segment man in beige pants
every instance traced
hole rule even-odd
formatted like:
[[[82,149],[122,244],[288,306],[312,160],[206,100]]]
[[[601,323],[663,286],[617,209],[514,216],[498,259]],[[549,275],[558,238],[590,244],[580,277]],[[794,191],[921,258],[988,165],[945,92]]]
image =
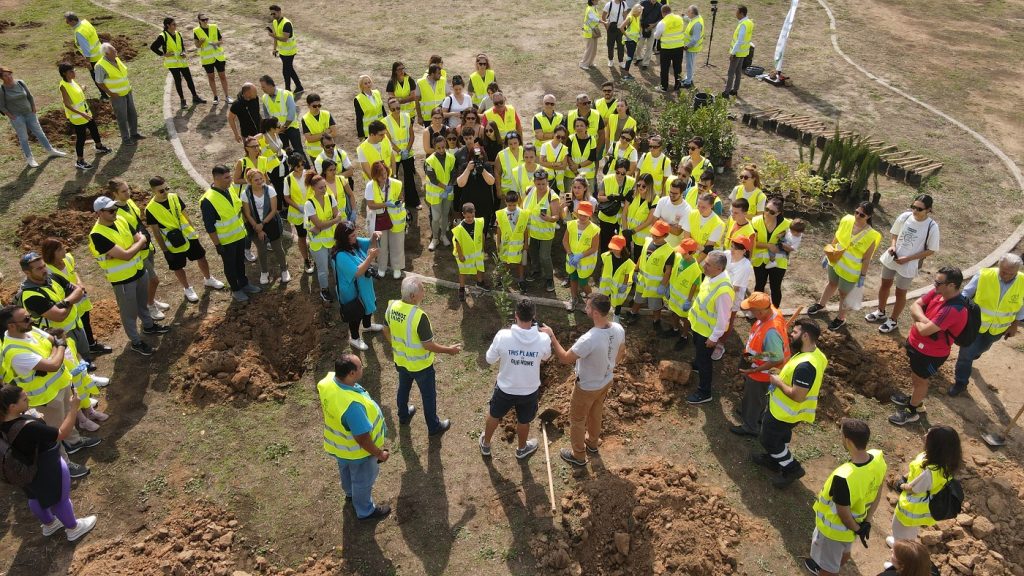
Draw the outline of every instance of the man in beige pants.
[[[544,326],[540,329],[551,338],[555,356],[564,364],[575,364],[576,381],[570,403],[570,436],[572,448],[561,449],[560,455],[563,460],[575,466],[586,466],[587,452],[596,454],[599,448],[604,399],[610,390],[615,366],[625,358],[625,334],[622,326],[610,320],[611,303],[607,295],[593,292],[586,300],[585,312],[595,325],[586,333],[567,351],[560,344],[550,327]]]

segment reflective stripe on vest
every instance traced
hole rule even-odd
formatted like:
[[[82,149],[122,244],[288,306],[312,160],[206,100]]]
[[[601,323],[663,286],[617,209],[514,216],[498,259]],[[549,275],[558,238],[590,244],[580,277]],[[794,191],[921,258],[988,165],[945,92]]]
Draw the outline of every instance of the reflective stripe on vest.
[[[288,108],[287,103],[289,98],[293,98],[292,92],[277,88],[272,98],[268,93],[261,96],[262,101],[270,116],[277,118],[282,131],[291,128],[300,128],[299,120],[297,118],[288,123]]]
[[[453,255],[455,255],[459,273],[463,275],[473,275],[484,270],[484,241],[485,237],[484,228],[484,219],[475,217],[473,224],[473,232],[472,237],[460,221],[452,230],[453,242]],[[458,251],[461,247],[464,260],[458,260]]]
[[[387,432],[381,408],[368,396],[354,390],[342,388],[336,381],[334,372],[330,372],[316,384],[324,419],[324,450],[335,457],[347,460],[358,460],[371,455],[359,445],[353,434],[342,426],[342,418],[350,405],[354,403],[361,405],[365,409],[367,418],[371,423],[370,438],[376,447],[382,447]]]
[[[588,127],[587,131],[591,138],[597,139],[602,116],[599,111],[592,108],[589,112],[587,117]],[[578,109],[573,109],[566,114],[566,127],[571,135],[575,135],[575,121],[579,114]]]
[[[538,112],[534,117],[534,121],[540,124],[540,130],[545,133],[553,133],[556,127],[561,124],[563,117],[562,113],[555,112],[553,117],[549,119],[545,116],[543,112]],[[549,140],[543,140],[543,142],[547,142]]]
[[[622,185],[618,183],[617,177],[614,173],[608,175],[603,178],[603,191],[605,196],[610,200],[614,197],[618,197],[624,200],[626,196],[634,190],[635,180],[632,176],[625,176]],[[608,216],[602,211],[597,211],[599,221],[610,223],[615,223],[621,221],[622,207],[620,203],[620,210],[614,215]]]
[[[55,304],[65,299],[68,294],[59,283],[50,280],[47,285],[32,287],[23,287],[21,291],[22,299],[21,305],[28,310],[26,303],[30,296],[39,295]],[[81,325],[80,318],[81,313],[78,308],[78,304],[70,304],[70,309],[64,320],[60,321],[49,320],[44,316],[37,316],[34,312],[29,314],[38,319],[41,327],[56,329],[62,329],[67,332],[73,330]]]
[[[753,235],[753,229],[750,221],[739,227],[731,216],[725,223],[723,233],[717,245],[718,249],[727,251],[731,249],[732,245],[732,239],[740,237],[747,237]]]
[[[405,75],[402,80],[394,82],[393,87],[393,93],[394,97],[400,100],[411,95],[415,85],[410,75]],[[417,103],[414,99],[413,100],[400,104],[400,110],[412,116],[416,110]]]
[[[627,228],[633,230],[633,243],[637,245],[643,245],[647,238],[650,238],[650,226],[638,231],[639,226],[646,222],[650,214],[652,207],[651,203],[641,199],[635,199],[630,204],[627,213]]]
[[[108,281],[112,283],[125,281],[133,277],[144,266],[138,252],[129,260],[121,260],[105,254],[99,254],[92,241],[91,235],[96,232],[124,250],[128,250],[135,241],[129,225],[124,219],[119,217],[115,220],[113,228],[102,224],[97,220],[90,232],[90,238],[89,242],[90,250],[96,258]]]
[[[59,86],[64,88],[71,102],[73,108],[91,116],[92,114],[83,91],[79,84],[74,80],[68,82],[61,80]],[[62,108],[67,119],[74,125],[82,125],[87,124],[89,120],[74,112],[66,106],[64,106],[62,100]]]
[[[570,154],[573,161],[574,161],[578,167],[581,163],[590,159],[591,151],[596,148],[596,138],[592,137],[588,138],[586,147],[581,150],[579,145],[579,141],[575,134],[570,137]],[[594,179],[596,172],[596,162],[594,162],[585,167],[579,167],[577,173],[590,181]]]
[[[564,144],[559,144],[557,147],[552,144],[553,140],[542,144],[540,152],[542,158],[549,163],[554,163],[564,161],[568,153],[568,147]],[[554,179],[559,186],[561,185],[560,180],[565,176],[565,169],[554,169],[544,167],[548,174],[549,180]]]
[[[841,245],[845,250],[840,260],[833,266],[837,275],[848,282],[856,282],[861,273],[863,258],[867,251],[880,242],[882,235],[868,225],[857,236],[853,236],[853,229],[855,218],[852,214],[843,217],[835,235]]]
[[[785,218],[778,222],[770,237],[769,237],[763,215],[755,216],[751,221],[751,225],[756,235],[755,241],[755,246],[752,252],[751,262],[754,267],[763,266],[769,261],[770,253],[767,248],[757,248],[756,243],[769,244],[777,245],[784,237],[785,233],[789,229],[791,221]],[[788,258],[783,258],[780,260],[782,253],[775,255],[776,267],[782,269],[786,269],[788,265]]]
[[[372,179],[374,195],[374,202],[383,204],[389,201],[396,203],[400,200],[403,184],[401,181],[394,178],[389,178],[389,191],[386,198],[384,192],[376,181]],[[407,212],[404,204],[394,208],[388,207],[386,209],[392,221],[392,227],[389,232],[398,233],[404,232],[406,228]]]
[[[645,153],[639,160],[637,168],[638,170],[638,175],[651,174],[654,180],[654,188],[656,195],[660,196],[665,188],[665,179],[670,176],[671,161],[666,155],[662,155],[656,158],[649,153]],[[654,163],[657,162],[657,167]]]
[[[832,541],[841,542],[853,542],[856,536],[854,532],[844,525],[838,513],[836,505],[831,499],[830,495],[833,479],[838,476],[846,479],[850,496],[850,511],[855,521],[859,523],[865,520],[871,504],[874,500],[885,477],[887,466],[884,459],[884,454],[879,450],[867,450],[873,457],[871,461],[861,466],[857,466],[851,462],[845,463],[831,473],[813,505],[816,517],[816,526],[821,534]]]
[[[117,205],[118,212],[118,216],[126,221],[132,230],[141,230],[145,225],[141,211],[130,197],[124,205]],[[141,260],[145,260],[152,252],[152,248],[148,246],[139,251],[138,255]]]
[[[297,52],[297,44],[293,25],[292,34],[287,40],[277,40],[277,50],[279,55],[286,56],[295,55]],[[272,22],[276,36],[284,36],[285,32],[285,26],[292,23],[286,18],[282,17],[280,20],[276,20]]]
[[[334,246],[334,231],[337,225],[332,225],[318,232],[314,232],[314,224],[311,218],[307,223],[307,227],[310,238],[309,248],[314,251],[329,249]],[[317,199],[315,194],[310,194],[307,202],[312,203],[316,216],[321,222],[326,222],[334,218],[334,196],[329,192],[324,193],[322,205]]]
[[[68,251],[63,260],[64,269],[61,269],[51,264],[47,264],[48,270],[53,274],[59,276],[64,279],[70,284],[80,284],[76,269],[77,265],[74,256]],[[90,311],[93,307],[89,296],[85,295],[77,304],[80,314]]]
[[[770,329],[775,329],[781,338],[783,345],[783,360],[787,360],[790,356],[790,347],[785,317],[773,306],[771,317],[765,321],[757,320],[751,328],[745,347],[745,352],[752,356],[751,363],[752,367],[756,368],[768,363],[768,360],[759,357],[764,351],[764,341]],[[746,376],[755,381],[766,383],[770,381],[770,373],[762,371],[760,372],[751,372]]]
[[[308,134],[320,134],[325,132],[329,129],[331,117],[329,112],[322,110],[316,118],[310,111],[302,116],[302,123],[305,127]],[[321,141],[304,141],[304,146],[307,156],[313,158],[319,155],[323,150]]]
[[[391,342],[394,359],[397,365],[413,372],[418,372],[430,367],[434,360],[434,354],[425,348],[420,340],[416,330],[421,316],[426,314],[416,306],[400,300],[389,301],[385,316],[391,337]]]
[[[686,27],[682,17],[677,14],[668,14],[663,20],[663,32],[660,40],[662,49],[672,49],[681,47],[686,44],[687,36],[685,29]]]
[[[737,46],[735,56],[742,58],[749,55],[754,29],[754,22],[748,18],[744,17],[737,25],[733,35],[733,46]]]
[[[378,143],[380,150],[368,140],[364,140],[357,149],[357,153],[360,152],[366,163],[371,166],[378,161],[382,161],[387,165],[391,165],[393,161],[393,151],[390,142],[387,138],[384,138]]]
[[[201,26],[194,29],[194,34],[197,39],[205,42],[198,50],[201,64],[206,65],[210,65],[217,61],[224,62],[226,59],[223,49],[219,44],[221,39],[218,28],[216,24],[209,24],[208,29],[204,30]]]
[[[608,296],[613,306],[621,306],[626,300],[633,282],[633,278],[636,266],[632,259],[626,257],[618,267],[613,270],[613,256],[610,250],[601,255],[602,267],[602,273],[599,285],[598,291]],[[623,254],[628,254],[624,248]]]
[[[101,47],[101,43],[96,30],[92,24],[86,20],[80,20],[78,25],[74,29],[75,33],[82,35],[88,44],[87,52],[83,52],[76,39],[76,49],[92,62],[96,62],[102,58]]]
[[[488,68],[482,78],[479,73],[475,71],[470,75],[470,84],[472,88],[471,95],[472,101],[474,105],[479,106],[483,99],[487,94],[486,87],[495,81],[495,74],[493,70]]]
[[[296,206],[289,205],[287,217],[288,221],[295,226],[304,225],[305,215],[302,208],[308,199],[308,194],[303,180],[297,176],[296,177],[294,172],[288,174],[287,178],[288,196]]]
[[[901,524],[905,526],[930,526],[936,523],[930,512],[930,504],[931,496],[943,489],[950,479],[937,467],[930,465],[927,469],[931,472],[932,480],[930,489],[923,493],[910,493],[906,491],[901,491],[894,514]],[[922,452],[915,459],[910,462],[906,483],[911,483],[923,473],[925,469],[924,465],[926,454]]]
[[[684,303],[689,300],[693,285],[699,282],[703,273],[701,267],[695,260],[689,263],[685,268],[680,267],[683,261],[682,256],[677,254],[677,260],[670,276],[668,299],[668,304],[671,311],[681,318],[689,317],[689,311],[684,310]]]
[[[70,384],[71,378],[63,364],[54,372],[41,372],[33,369],[28,375],[23,376],[16,373],[13,368],[13,360],[15,356],[25,353],[32,353],[47,359],[52,351],[52,344],[45,333],[38,329],[34,329],[27,334],[28,340],[9,338],[4,339],[2,351],[2,371],[24,390],[29,400],[29,405],[34,407],[45,405],[55,398],[58,392]]]
[[[188,64],[183,45],[183,38],[179,32],[175,32],[173,37],[166,31],[162,33],[165,44],[165,51],[163,57],[163,66],[168,69],[175,68],[187,68]]]
[[[400,118],[396,121],[392,115],[387,115],[383,121],[393,141],[393,155],[397,162],[401,157],[401,152],[406,149],[410,139],[412,130],[411,123],[409,115],[400,111]]]
[[[752,191],[748,193],[742,184],[734,187],[731,196],[734,202],[740,199],[746,199],[748,202],[748,214],[755,216],[761,212],[764,208],[758,209],[758,206],[766,202],[766,196],[760,188],[756,188]]]
[[[151,215],[157,221],[159,230],[167,251],[171,253],[180,253],[188,251],[189,243],[176,247],[169,242],[167,232],[173,229],[179,229],[187,240],[194,240],[199,237],[188,220],[182,217],[182,209],[180,201],[176,193],[167,193],[167,199],[170,210],[152,198],[146,208],[146,212]]]
[[[282,162],[278,152],[269,144],[266,136],[262,134],[257,138],[261,149],[260,153],[261,159],[261,165],[264,169],[263,171],[268,174],[280,166]],[[284,191],[276,191],[281,194]]]
[[[693,331],[705,337],[710,337],[717,322],[717,312],[713,307],[719,296],[726,293],[731,297],[736,296],[729,275],[723,272],[713,285],[710,278],[705,277],[702,282],[689,314],[689,317]]]
[[[700,52],[703,46],[703,42],[705,33],[704,20],[700,15],[688,22],[685,28],[685,40],[684,44],[689,42],[692,36],[693,30],[698,23],[701,25],[701,30],[700,35],[696,42],[693,46],[687,48],[687,52]],[[664,47],[664,40],[662,40],[663,44]]]
[[[432,87],[429,80],[426,76],[417,80],[417,87],[419,91],[419,107],[420,113],[423,118],[429,118],[433,109],[440,106],[446,95],[446,84],[442,79],[438,79]]]
[[[107,75],[103,83],[108,90],[118,96],[124,96],[131,92],[131,85],[127,75],[127,68],[118,56],[113,64],[105,58],[101,58],[96,64],[103,68]]]
[[[523,258],[526,236],[530,218],[530,214],[521,209],[516,209],[517,214],[515,225],[513,225],[507,207],[495,213],[501,237],[501,243],[499,247],[499,254],[502,261],[508,263],[521,263]]]
[[[233,194],[227,194],[228,198],[217,190],[210,188],[203,194],[202,199],[209,201],[217,213],[217,219],[214,224],[220,245],[227,245],[245,238],[246,234],[241,215],[242,204],[239,198]]]
[[[689,214],[690,234],[700,247],[706,246],[710,241],[715,231],[719,229],[724,229],[724,224],[720,217],[713,213],[708,217],[707,221],[701,224],[702,216],[698,211],[694,210]]]
[[[369,97],[365,93],[361,92],[356,95],[356,99],[360,107],[362,114],[362,126],[365,135],[368,136],[369,124],[376,120],[381,120],[384,115],[383,102],[379,90],[373,89]]]
[[[555,215],[550,213],[553,193],[549,189],[542,198],[538,197],[536,188],[531,188],[532,192],[528,194],[524,202],[523,208],[530,214],[530,220],[529,227],[531,239],[546,240],[550,240],[554,238],[556,226],[556,222],[546,221],[541,218],[541,210],[548,212],[548,216]]]
[[[505,148],[498,153],[498,158],[502,173],[501,178],[501,185],[504,190],[511,190],[514,186],[513,174],[515,168],[523,163],[523,147],[518,148],[518,155],[513,154],[511,148]]]
[[[641,28],[640,19],[631,15],[629,17],[629,23],[625,26],[624,35],[626,40],[638,43],[641,35]]]
[[[644,298],[658,298],[657,289],[661,284],[664,276],[664,270],[666,262],[673,252],[674,248],[666,242],[656,248],[653,252],[649,252],[649,248],[654,242],[653,238],[648,238],[644,243],[638,265],[637,282],[637,289]]]
[[[802,352],[794,354],[783,367],[779,374],[779,378],[788,385],[792,386],[792,380],[796,367],[803,362],[809,362],[815,369],[815,380],[803,401],[796,402],[783,393],[780,389],[773,386],[770,390],[769,409],[773,417],[783,422],[792,423],[805,422],[812,423],[815,419],[819,393],[828,361],[819,347],[811,352]]]
[[[566,226],[566,233],[569,239],[570,252],[581,255],[592,247],[594,238],[600,234],[600,227],[592,222],[588,222],[583,231],[579,231],[579,220],[570,220]],[[585,279],[590,277],[596,269],[597,259],[597,252],[582,258],[576,266],[570,265],[567,257],[566,262],[566,270],[568,274],[576,273],[580,279]]]
[[[502,140],[508,132],[517,130],[515,108],[510,105],[506,105],[504,115],[500,116],[495,112],[493,108],[488,109],[483,115],[489,123],[494,123],[497,128]]]
[[[424,188],[426,192],[426,199],[429,204],[436,205],[440,203],[444,194],[444,186],[450,185],[453,170],[455,166],[456,158],[451,152],[445,151],[444,160],[439,160],[434,152],[425,159],[425,164],[429,165],[432,169],[435,177],[443,186],[435,186],[428,178],[424,183]]]
[[[1024,299],[1024,273],[1018,272],[1014,281],[1004,294],[1000,296],[1001,290],[997,267],[984,269],[980,272],[974,302],[980,307],[981,317],[980,332],[986,332],[995,335],[1003,334],[1013,323]]]

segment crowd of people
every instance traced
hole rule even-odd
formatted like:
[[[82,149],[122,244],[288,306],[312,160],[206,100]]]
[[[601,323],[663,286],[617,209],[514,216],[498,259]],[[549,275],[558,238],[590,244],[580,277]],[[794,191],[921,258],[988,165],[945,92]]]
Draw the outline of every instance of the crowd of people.
[[[757,437],[763,450],[750,459],[771,472],[774,486],[783,489],[806,474],[790,446],[799,424],[814,422],[828,360],[818,344],[823,329],[814,319],[838,291],[839,307],[827,330],[842,331],[876,260],[882,269],[877,308],[864,317],[883,333],[895,332],[921,263],[939,252],[940,235],[930,195],[922,194],[892,223],[888,249],[872,223],[876,206],[866,201],[841,219],[821,261],[828,285],[803,318],[786,319],[781,312],[783,279],[808,227],[804,221],[786,217],[784,199],[764,193],[756,164],[741,165],[735,186],[723,186],[699,134],[690,139],[675,166],[659,134],[639,143],[635,120],[609,80],[595,102],[583,92],[563,114],[553,94],[544,94],[537,114],[522,117],[502,90],[489,56],[477,54],[471,74],[449,73],[441,56],[431,56],[421,78],[409,75],[403,62],[393,62],[383,95],[369,75],[359,76],[353,103],[358,146],[351,155],[338,144],[343,130],[318,93],[304,91],[294,62],[299,51],[295,27],[274,4],[267,32],[282,63],[283,89],[270,74],[242,84],[236,98],[229,98],[223,33],[201,13],[192,38],[214,98],[231,104],[226,118],[241,155],[237,162],[212,166],[211,185],[197,202],[202,227],[218,256],[234,302],[248,304],[270,284],[291,282],[288,251],[296,243],[302,260],[301,273],[314,275],[324,304],[335,304],[349,329],[350,349],[317,385],[324,413],[324,449],[337,459],[342,485],[359,518],[381,518],[391,511],[371,495],[388,435],[380,407],[362,387],[364,333],[382,332],[396,367],[398,424],[410,425],[417,407],[408,400],[415,381],[429,435],[442,436],[453,424],[438,415],[434,355],[461,353],[462,344],[439,345],[424,307],[423,278],[405,274],[407,236],[423,236],[417,212],[425,203],[428,246],[437,262],[449,261],[457,272],[459,299],[491,288],[488,263],[497,262],[499,287],[518,294],[514,324],[496,334],[485,358],[500,367],[478,445],[484,458],[492,454],[492,437],[501,419],[516,410],[518,459],[528,458],[539,445],[528,433],[537,413],[541,363],[551,357],[576,368],[570,411],[570,445],[558,453],[567,464],[581,467],[600,453],[603,405],[626,351],[625,327],[635,327],[646,307],[656,334],[678,357],[692,341],[698,386],[685,400],[697,406],[714,400],[714,363],[724,357],[738,317],[754,321],[741,351],[744,392],[732,433]],[[18,454],[37,454],[37,477],[24,488],[46,536],[64,527],[73,541],[93,527],[96,517],[76,519],[69,500],[70,480],[89,473],[66,456],[100,442],[78,431],[94,432],[106,418],[94,398],[109,379],[95,375],[94,357],[112,351],[91,333],[89,296],[73,257],[59,239],[48,239],[19,260],[26,277],[14,302],[1,310],[3,379],[14,384],[0,391],[6,435]],[[155,344],[143,338],[167,334],[155,253],[161,252],[189,304],[201,300],[185,270],[194,261],[210,290],[226,287],[213,274],[184,198],[153,174],[146,208],[136,205],[129,182],[114,177],[92,205],[97,217],[87,247],[113,290],[131,351],[149,357]],[[967,390],[972,364],[998,340],[1014,336],[1024,316],[1024,276],[1019,255],[1009,254],[967,282],[957,267],[939,266],[932,290],[909,306],[912,322],[906,342],[912,392],[891,398],[899,408],[889,421],[900,426],[919,420],[931,377],[960,345],[951,397]],[[600,11],[588,0],[582,29],[587,46],[581,68],[591,68],[600,29],[607,33],[608,65],[645,67],[660,53],[662,92],[673,69],[676,88],[690,88],[706,28],[696,5],[678,17],[665,2],[610,0]],[[851,460],[830,475],[815,505],[816,523],[808,569],[817,574],[837,574],[857,536],[866,543],[886,468],[882,452],[867,449],[871,433],[863,421],[846,419],[840,433]],[[893,565],[904,576],[921,555],[915,527],[928,524],[927,497],[953,478],[960,462],[959,436],[946,426],[929,430],[922,455],[911,464],[892,524]],[[115,112],[123,147],[141,140],[128,69],[90,23],[69,12],[65,20],[101,94]],[[537,322],[536,306],[527,293],[554,293],[556,278],[570,291],[567,307],[585,313],[593,327],[566,350],[551,328]],[[59,64],[61,105],[76,134],[77,166],[91,169],[83,154],[87,136],[104,153],[95,121],[71,63]],[[11,118],[30,166],[29,130],[50,155],[59,156],[42,134],[29,88],[3,67],[2,110]],[[203,103],[191,75],[185,40],[171,17],[150,47],[172,74],[181,105]],[[738,6],[725,96],[735,95],[754,29],[745,6]],[[401,297],[378,307],[374,284],[388,277],[401,281]],[[555,243],[564,251],[564,272],[555,273]],[[247,262],[258,270],[259,282],[249,282]],[[357,180],[366,212],[360,215]]]

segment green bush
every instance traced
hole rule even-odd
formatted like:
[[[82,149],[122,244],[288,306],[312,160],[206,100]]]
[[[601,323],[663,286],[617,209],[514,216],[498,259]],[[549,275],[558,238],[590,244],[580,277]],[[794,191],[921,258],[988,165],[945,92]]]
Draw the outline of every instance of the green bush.
[[[678,163],[685,154],[687,141],[694,136],[701,136],[704,140],[704,155],[716,166],[722,165],[727,159],[731,159],[737,144],[733,121],[729,119],[729,100],[717,97],[713,103],[693,110],[693,96],[696,92],[690,91],[687,96],[668,102],[657,119],[657,132],[663,138],[667,153],[674,163]]]

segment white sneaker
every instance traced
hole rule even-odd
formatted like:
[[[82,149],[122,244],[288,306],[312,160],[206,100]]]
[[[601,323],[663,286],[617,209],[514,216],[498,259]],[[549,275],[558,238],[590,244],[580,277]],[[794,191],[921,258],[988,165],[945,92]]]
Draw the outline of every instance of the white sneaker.
[[[354,340],[350,338],[349,343],[352,348],[362,351],[368,350],[368,345],[360,338]]]
[[[29,157],[26,161],[27,166],[31,168],[34,168],[39,166],[39,164],[35,159],[34,157]]]
[[[378,278],[384,278],[386,275],[386,270],[382,269],[379,269],[377,273]]]
[[[66,529],[68,542],[73,542],[77,540],[93,529],[95,526],[97,518],[94,514],[83,518],[78,518],[76,527],[72,529]]]
[[[48,156],[53,157],[66,157],[67,153],[57,149],[52,149],[48,151]]]
[[[372,323],[370,326],[363,329],[364,331],[373,332],[381,332],[384,327],[382,324],[376,323]]]
[[[95,397],[91,397],[93,398],[90,398],[90,409],[94,409],[98,406],[99,402]]]
[[[608,61],[608,67],[614,67],[614,61],[610,59]]]
[[[445,247],[450,247],[452,246],[451,242],[446,238],[448,237],[443,237],[442,240],[442,245]]]
[[[91,375],[90,377],[93,384],[100,388],[108,387],[111,378],[95,375]]]
[[[77,416],[77,426],[79,430],[90,432],[94,432],[99,429],[99,425],[86,417],[82,412],[79,412]]]
[[[402,276],[402,271],[398,269],[394,269],[392,274],[394,279],[400,279]]]
[[[165,311],[170,309],[171,306],[167,303],[154,299],[154,305],[160,309]]]
[[[255,262],[257,259],[256,255],[252,253],[254,252],[250,249],[244,251],[244,255],[245,259],[249,262]]]
[[[219,290],[224,288],[224,283],[221,281],[211,276],[211,277],[204,279],[204,286]]]
[[[893,548],[895,540],[893,536],[889,536],[885,538],[885,543],[888,548]],[[44,534],[45,536],[45,531]]]
[[[436,242],[435,240],[431,240],[428,245],[428,250],[430,251],[434,251],[436,247]]]
[[[195,303],[199,301],[199,298],[197,294],[191,286],[189,286],[183,289],[184,295],[187,300],[192,303]]]
[[[627,63],[629,61],[620,63],[620,68],[625,69],[626,69]]]
[[[55,518],[50,524],[40,524],[43,536],[47,537],[55,533],[64,527],[62,523],[59,519]]]
[[[159,307],[154,305],[155,306],[149,306],[147,307],[153,320],[161,320],[165,318],[164,314]]]
[[[711,356],[712,360],[716,361],[720,360],[724,355],[725,351],[725,347],[719,343],[714,349]]]
[[[288,283],[291,279],[290,272],[287,270],[285,270],[281,272],[280,281],[282,283]]]
[[[270,281],[268,272],[261,272],[260,277],[260,284],[263,285],[269,284]]]

